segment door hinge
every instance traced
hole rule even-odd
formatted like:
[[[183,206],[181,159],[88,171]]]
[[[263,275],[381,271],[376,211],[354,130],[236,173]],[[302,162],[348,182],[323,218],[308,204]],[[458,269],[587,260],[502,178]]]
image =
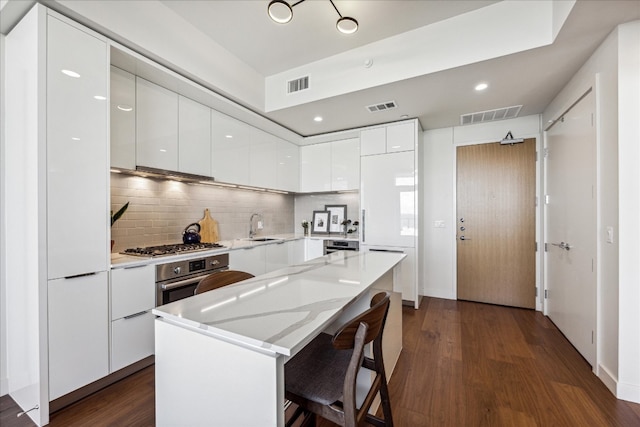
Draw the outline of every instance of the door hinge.
[[[548,243],[545,243],[544,246],[544,251],[547,252],[548,252]]]
[[[594,344],[594,332],[593,330],[591,335],[593,336],[591,336],[592,344]]]
[[[549,148],[543,148],[543,158],[548,158],[549,154]]]
[[[545,289],[544,294],[544,298],[547,299],[548,297],[548,289]]]
[[[537,299],[538,295],[538,289],[536,286],[535,291],[535,296]]]
[[[536,240],[535,245],[535,252],[538,252],[538,243]]]
[[[544,199],[545,204],[548,205],[550,201],[550,196],[547,194],[545,194]]]

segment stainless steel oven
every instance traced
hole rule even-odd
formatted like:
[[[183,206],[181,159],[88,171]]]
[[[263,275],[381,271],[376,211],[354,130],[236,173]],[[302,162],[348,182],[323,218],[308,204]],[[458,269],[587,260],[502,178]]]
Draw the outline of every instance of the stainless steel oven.
[[[170,262],[156,265],[156,272],[157,306],[159,306],[194,295],[195,288],[201,279],[214,272],[227,270],[229,265],[229,254],[219,254],[205,257],[181,261]]]
[[[338,240],[328,239],[324,241],[324,255],[334,252],[342,250],[349,251],[359,251],[359,241],[355,240]]]

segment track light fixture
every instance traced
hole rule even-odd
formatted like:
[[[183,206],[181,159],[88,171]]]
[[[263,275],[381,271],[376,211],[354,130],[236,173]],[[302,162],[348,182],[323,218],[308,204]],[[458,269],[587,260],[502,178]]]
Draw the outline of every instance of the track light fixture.
[[[306,0],[300,0],[290,5],[285,0],[272,0],[268,6],[268,13],[270,18],[277,23],[284,24],[291,21],[293,17],[293,7],[301,3]],[[336,11],[339,17],[336,23],[336,27],[342,34],[350,34],[355,33],[358,29],[358,23],[356,19],[349,17],[343,17],[333,2],[333,0],[329,0],[331,4]]]

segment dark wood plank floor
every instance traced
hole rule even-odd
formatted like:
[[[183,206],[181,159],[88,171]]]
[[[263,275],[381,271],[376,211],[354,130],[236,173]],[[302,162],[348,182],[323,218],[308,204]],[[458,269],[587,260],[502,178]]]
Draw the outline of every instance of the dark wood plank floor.
[[[395,426],[546,426],[640,426],[640,405],[617,400],[591,372],[591,368],[547,318],[534,311],[467,302],[425,298],[420,309],[403,308],[404,349],[390,382],[390,389]],[[52,427],[92,426],[154,426],[154,370],[151,366],[51,416]],[[8,427],[33,425],[24,417],[15,419],[16,411],[4,397],[0,406],[0,426]],[[320,421],[318,427],[330,427],[331,423]]]

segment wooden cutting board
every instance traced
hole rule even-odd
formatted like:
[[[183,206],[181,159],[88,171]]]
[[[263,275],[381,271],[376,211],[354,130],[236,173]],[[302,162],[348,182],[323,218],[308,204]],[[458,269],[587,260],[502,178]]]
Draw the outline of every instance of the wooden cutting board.
[[[204,213],[204,217],[199,221],[200,229],[201,242],[206,243],[215,243],[219,241],[218,222],[211,217],[210,214],[209,209],[205,209]]]

